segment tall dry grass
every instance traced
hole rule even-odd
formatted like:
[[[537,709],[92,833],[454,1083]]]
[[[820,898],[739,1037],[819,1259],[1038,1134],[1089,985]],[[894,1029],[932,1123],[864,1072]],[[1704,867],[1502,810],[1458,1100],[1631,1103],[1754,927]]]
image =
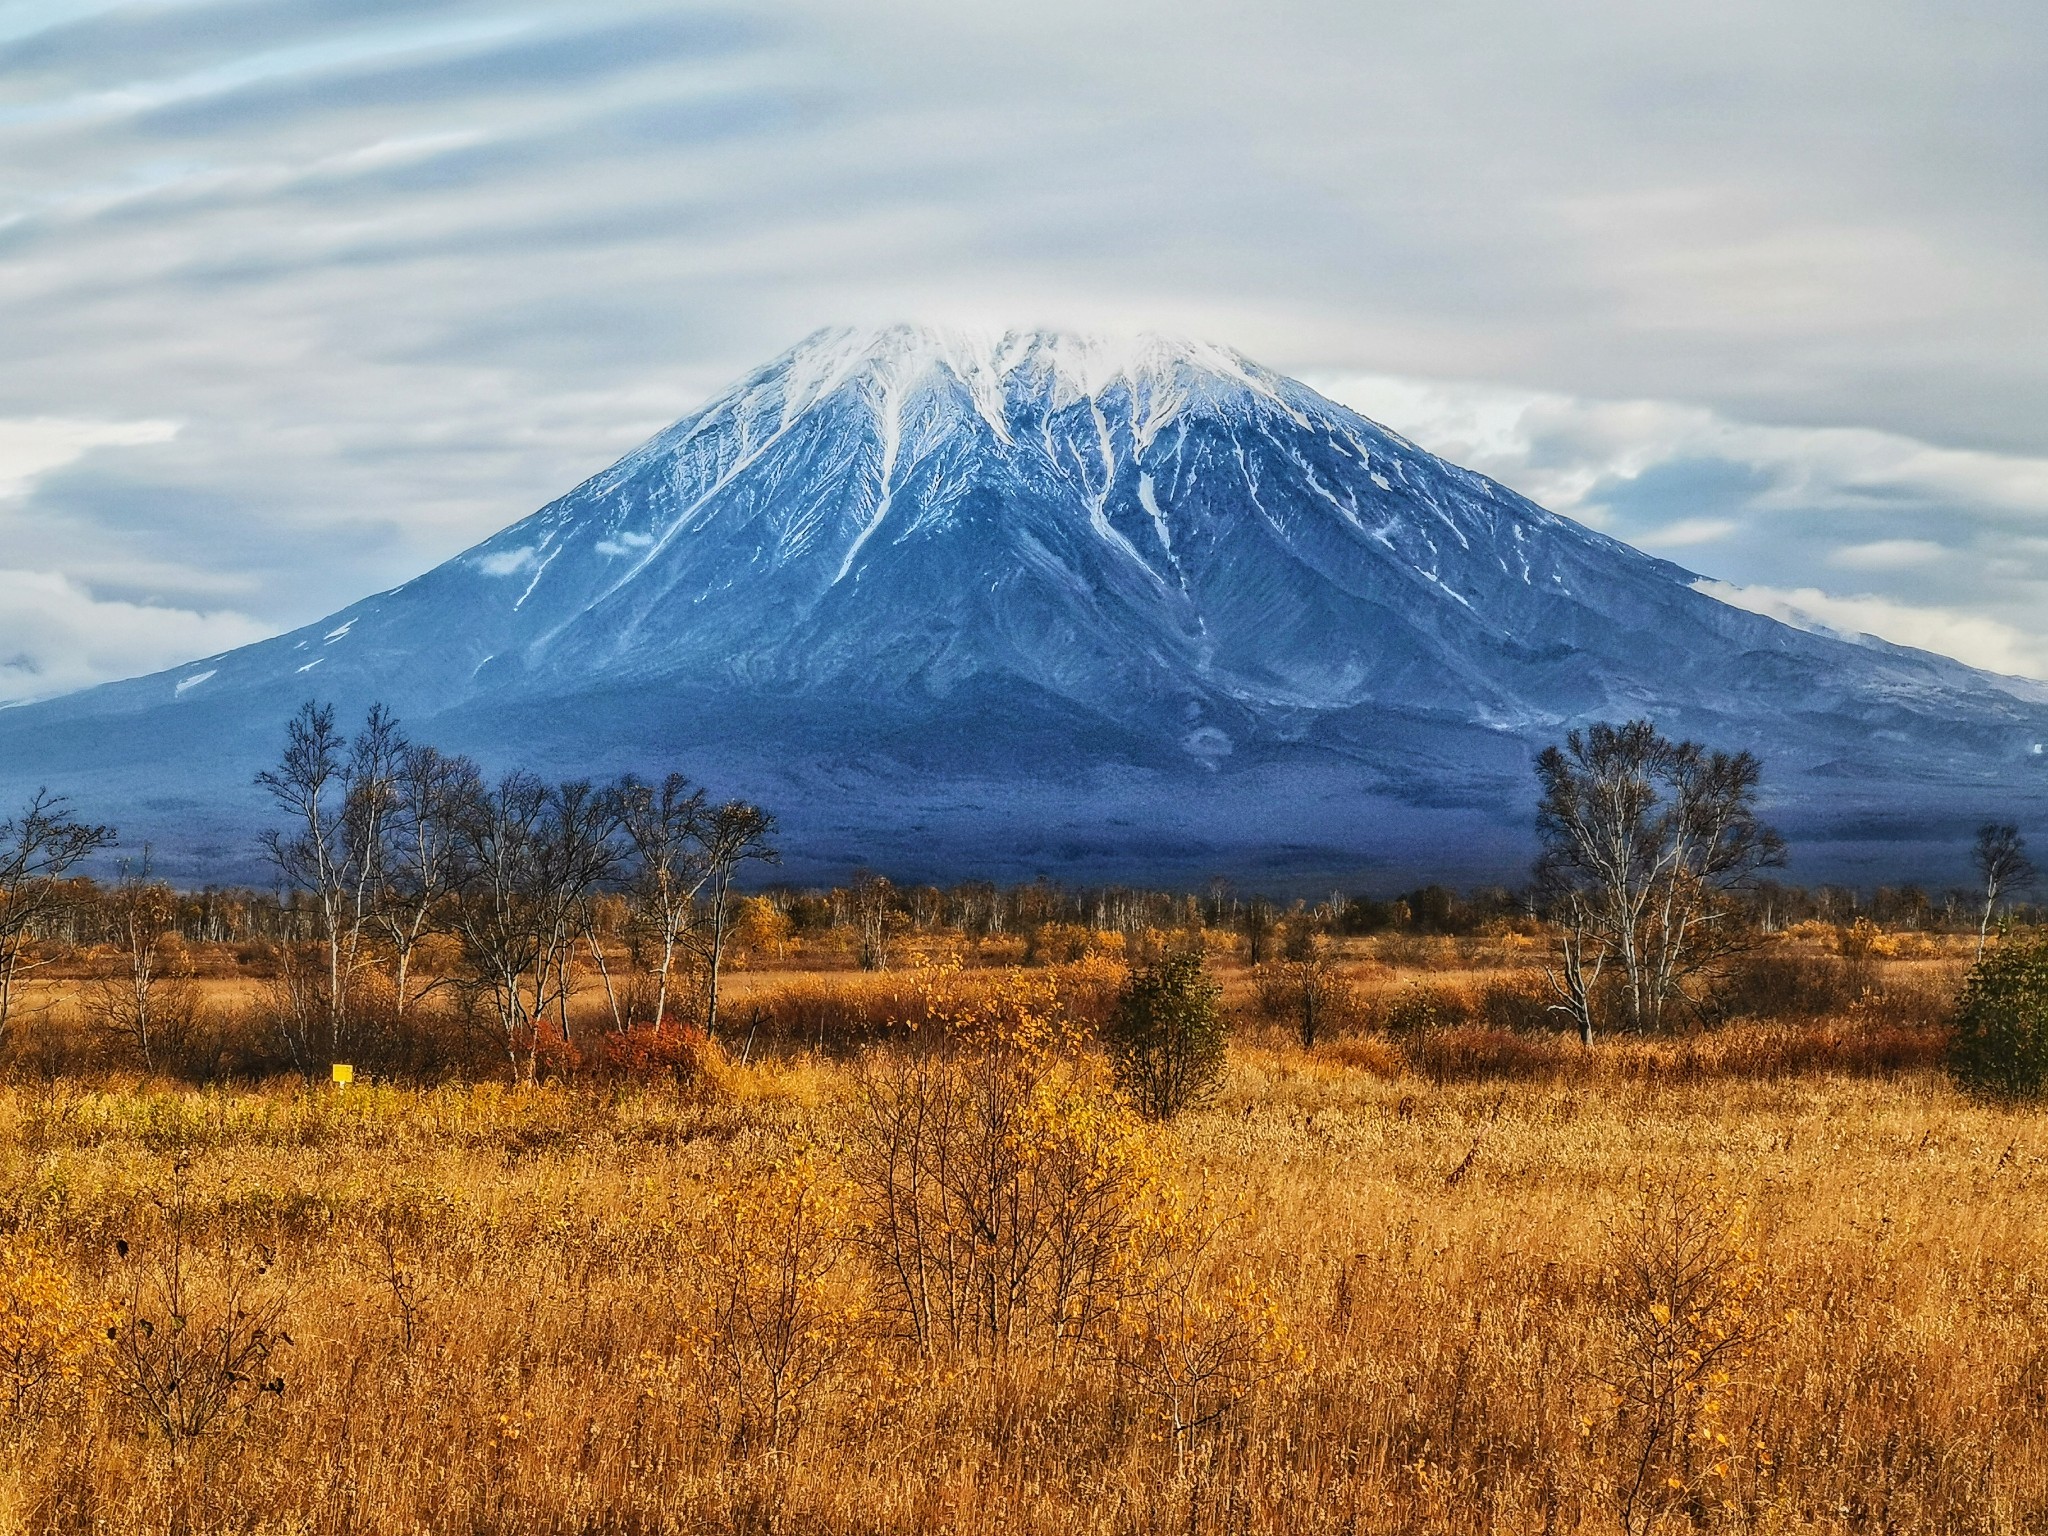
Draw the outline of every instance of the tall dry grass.
[[[1147,1136],[1163,1189],[1203,1213],[1212,1239],[1126,1347],[1095,1352],[918,1350],[866,1298],[841,1154],[860,1104],[861,1066],[817,1054],[730,1068],[689,1086],[190,1091],[133,1083],[0,1091],[0,1373],[58,1361],[8,1421],[0,1454],[0,1528],[25,1531],[642,1532],[1783,1530],[2026,1531],[2048,1527],[2048,1130],[2037,1113],[1965,1101],[1925,1071],[1862,1078],[1812,1066],[1747,1076],[1643,1068],[1651,1047],[1600,1047],[1581,1070],[1525,1081],[1246,1044],[1212,1108]],[[190,1328],[215,1328],[225,1267],[285,1336],[205,1432],[179,1439],[153,1427],[111,1356],[105,1328],[131,1328],[177,1222],[189,1237]],[[772,1419],[735,1401],[775,1358],[802,1362],[803,1391]],[[790,1211],[809,1212],[812,1247],[790,1246]],[[1684,1280],[1687,1253],[1712,1267],[1711,1283]]]

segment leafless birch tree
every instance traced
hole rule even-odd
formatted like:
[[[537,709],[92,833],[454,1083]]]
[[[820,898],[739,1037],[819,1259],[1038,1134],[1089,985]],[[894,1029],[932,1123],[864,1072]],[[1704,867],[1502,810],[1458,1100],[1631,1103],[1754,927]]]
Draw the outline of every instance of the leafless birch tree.
[[[154,1071],[186,1044],[198,1007],[187,968],[180,963],[181,946],[176,931],[179,901],[167,883],[152,878],[149,850],[136,862],[125,861],[119,879],[102,899],[101,910],[119,957],[117,971],[94,980],[81,998],[87,1018],[104,1038],[132,1054],[146,1071]]]
[[[530,773],[514,772],[472,795],[456,820],[456,867],[450,911],[462,947],[472,995],[489,1000],[514,1071],[529,1082],[535,1078],[550,1017],[566,1042],[570,1025],[569,1003],[574,981],[574,944],[583,929],[582,904],[619,875],[622,856],[613,796],[580,781],[551,787]]]
[[[675,968],[696,917],[696,900],[711,872],[704,856],[706,805],[704,791],[692,789],[681,774],[669,774],[657,788],[629,776],[621,781],[618,791],[620,820],[637,862],[631,887],[637,918],[651,939],[654,992],[648,1024],[659,1027],[666,1018]]]
[[[1732,897],[1759,869],[1784,863],[1784,841],[1759,820],[1755,803],[1762,765],[1750,753],[1711,752],[1697,743],[1668,741],[1645,720],[1617,726],[1599,723],[1540,754],[1536,768],[1542,791],[1537,824],[1543,851],[1536,872],[1562,933],[1552,985],[1586,1044],[1592,1041],[1605,987],[1618,995],[1624,1023],[1639,1032],[1662,1027],[1669,1005],[1687,995],[1687,984],[1744,942]]]
[[[746,863],[779,863],[779,853],[770,843],[775,819],[756,805],[735,801],[720,805],[707,819],[702,841],[704,861],[708,870],[705,886],[705,953],[707,986],[706,1033],[715,1037],[718,1022],[721,966],[734,915],[734,889],[740,872]]]
[[[430,746],[412,743],[398,755],[391,809],[383,824],[382,883],[377,909],[379,926],[392,952],[395,1013],[401,1016],[414,997],[410,973],[416,950],[433,931],[454,885],[459,817],[482,791],[477,766],[466,757],[447,755]]]
[[[2015,824],[2008,823],[1987,823],[1978,830],[1973,852],[1973,858],[1984,894],[1976,956],[1981,960],[1998,900],[2014,891],[2031,887],[2035,878],[2035,870],[2026,852],[2024,840]]]
[[[285,1031],[286,1045],[301,1070],[311,1070],[323,1056],[345,1060],[360,1043],[351,990],[359,970],[371,960],[365,945],[380,910],[386,825],[394,809],[399,768],[407,745],[395,718],[380,705],[372,705],[362,729],[351,742],[336,728],[334,707],[308,701],[287,725],[286,746],[276,767],[260,772],[256,780],[286,817],[287,827],[266,832],[262,843],[284,886],[306,892],[317,916],[321,974],[310,1017]]]

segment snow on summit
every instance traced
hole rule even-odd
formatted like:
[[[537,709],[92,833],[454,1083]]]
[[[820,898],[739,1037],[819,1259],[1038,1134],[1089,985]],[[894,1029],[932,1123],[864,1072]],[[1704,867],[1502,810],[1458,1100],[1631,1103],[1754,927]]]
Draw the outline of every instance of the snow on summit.
[[[840,326],[821,330],[708,406],[707,413],[764,387],[776,390],[786,420],[853,381],[865,391],[877,412],[899,416],[920,391],[951,386],[961,390],[993,431],[1008,436],[1008,402],[1013,394],[1028,395],[1061,407],[1121,390],[1127,402],[1143,404],[1147,436],[1184,407],[1203,384],[1243,389],[1277,398],[1274,377],[1228,348],[1150,333],[1116,336],[1046,330],[978,331],[900,324],[868,330]]]

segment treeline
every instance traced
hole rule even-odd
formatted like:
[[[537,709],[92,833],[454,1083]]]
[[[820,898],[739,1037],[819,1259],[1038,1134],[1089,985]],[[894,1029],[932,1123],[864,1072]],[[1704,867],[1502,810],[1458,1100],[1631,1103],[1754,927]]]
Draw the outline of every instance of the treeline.
[[[830,939],[857,955],[859,931],[878,909],[889,934],[901,937],[953,934],[973,940],[1016,938],[1026,962],[1041,958],[1034,940],[1048,927],[1130,935],[1177,929],[1235,935],[1243,945],[1275,950],[1291,927],[1338,938],[1389,935],[1476,937],[1538,930],[1548,915],[1548,905],[1534,888],[1424,886],[1393,896],[1337,894],[1315,901],[1243,894],[1227,886],[1205,895],[1123,886],[1069,887],[1042,880],[1008,886],[972,881],[943,886],[858,877],[831,888],[751,883],[749,899],[774,915],[764,925],[756,918],[749,934],[800,945]],[[1969,935],[1980,925],[1982,894],[1956,887],[1936,893],[1912,884],[1865,891],[1830,884],[1808,888],[1765,880],[1739,898],[1740,910],[1765,935],[1810,922],[1849,928],[1861,920],[1884,931]],[[277,943],[305,942],[320,931],[322,917],[306,891],[210,885],[166,890],[168,930],[187,946],[224,946],[259,967]],[[120,925],[112,898],[120,881],[77,876],[59,882],[58,898],[28,926],[31,940],[58,947],[84,948],[118,942]],[[2048,923],[2048,911],[2037,902],[2014,901],[2000,911],[2021,927]],[[599,933],[627,943],[632,934],[615,926],[612,909],[599,906]]]
[[[995,966],[1107,961],[1141,967],[1181,953],[1232,958],[1252,965],[1263,1012],[1294,1018],[1308,1047],[1345,1016],[1342,939],[1381,936],[1515,939],[1542,985],[1501,994],[1518,1020],[1644,1034],[1722,1018],[1789,989],[1756,960],[1774,934],[1813,926],[1975,934],[1980,955],[1994,918],[2039,919],[2011,901],[2033,878],[2016,829],[1988,823],[1974,848],[1978,891],[1803,889],[1764,878],[1784,861],[1784,842],[1756,816],[1758,760],[1663,738],[1644,721],[1574,733],[1539,760],[1541,856],[1531,885],[1282,901],[1216,879],[1199,892],[968,881],[950,886],[899,884],[870,871],[826,891],[756,884],[777,860],[772,816],[746,801],[715,802],[684,778],[550,781],[523,770],[488,778],[473,761],[412,740],[381,706],[348,735],[327,706],[309,702],[287,725],[283,752],[258,778],[278,816],[261,843],[276,877],[273,889],[178,891],[153,875],[146,848],[105,883],[81,877],[83,861],[115,846],[114,830],[84,822],[46,793],[0,827],[0,1048],[5,1048],[25,977],[72,967],[95,1038],[148,1068],[222,1058],[218,1021],[203,1018],[194,982],[208,972],[258,982],[263,992],[239,1031],[241,1067],[323,1072],[334,1061],[421,1072],[474,1068],[488,1058],[529,1081],[550,1064],[619,1053],[641,1065],[676,1060],[721,1031],[721,981],[736,953],[812,969],[842,965],[878,972],[929,958]]]
[[[745,801],[715,804],[684,779],[551,782],[521,769],[488,779],[473,761],[409,740],[391,713],[375,706],[353,736],[338,729],[332,707],[308,702],[289,723],[280,760],[256,777],[280,816],[262,843],[279,881],[277,895],[180,894],[152,875],[146,850],[108,887],[73,879],[77,864],[115,843],[114,830],[78,821],[62,801],[42,794],[0,834],[0,965],[0,1047],[27,975],[53,960],[46,947],[62,938],[110,943],[118,954],[109,974],[96,975],[82,1002],[97,1034],[151,1068],[190,1055],[202,1022],[192,987],[186,936],[260,941],[268,980],[262,1012],[283,1065],[323,1073],[329,1064],[447,1052],[417,1025],[423,1002],[444,993],[434,1018],[488,1037],[516,1074],[531,1081],[549,1050],[574,1051],[579,1021],[570,1003],[584,971],[600,977],[613,1033],[672,1038],[687,1024],[717,1030],[720,976],[738,908],[737,877],[750,864],[775,862],[772,817]],[[632,972],[616,978],[600,928],[630,941]]]

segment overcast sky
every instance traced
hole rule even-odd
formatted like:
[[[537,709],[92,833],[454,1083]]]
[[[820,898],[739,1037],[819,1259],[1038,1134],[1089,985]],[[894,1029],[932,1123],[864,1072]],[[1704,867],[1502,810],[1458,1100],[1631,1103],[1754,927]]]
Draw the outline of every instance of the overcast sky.
[[[2048,677],[2048,9],[2037,0],[1719,0],[1715,5],[1517,0],[1088,0],[762,0],[726,8],[674,0],[160,0],[0,0],[0,699],[30,697],[162,666],[305,621],[414,574],[566,490],[739,373],[822,324],[903,319],[1170,330],[1228,343],[1541,500],[1724,582],[1741,601]]]

